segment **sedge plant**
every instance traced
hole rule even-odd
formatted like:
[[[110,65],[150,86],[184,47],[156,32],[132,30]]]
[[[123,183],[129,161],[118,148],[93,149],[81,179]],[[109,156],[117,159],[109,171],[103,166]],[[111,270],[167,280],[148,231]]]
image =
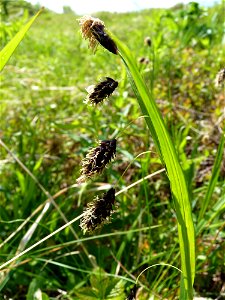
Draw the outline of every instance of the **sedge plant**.
[[[180,299],[193,299],[193,286],[195,271],[195,235],[190,202],[191,201],[183,169],[182,169],[175,147],[153,97],[151,91],[146,85],[138,69],[134,58],[128,47],[116,37],[113,34],[113,40],[106,31],[104,24],[101,20],[86,16],[79,20],[81,27],[81,32],[84,38],[89,39],[89,46],[95,53],[98,43],[115,55],[119,55],[126,68],[129,79],[134,92],[147,124],[154,141],[163,165],[165,168],[169,180],[176,213],[180,248],[181,264],[181,268],[182,272],[180,286]]]

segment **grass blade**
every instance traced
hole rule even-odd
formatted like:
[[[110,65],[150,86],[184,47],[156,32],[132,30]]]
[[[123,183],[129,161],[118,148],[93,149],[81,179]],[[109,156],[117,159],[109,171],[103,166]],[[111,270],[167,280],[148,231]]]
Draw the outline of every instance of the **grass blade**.
[[[208,206],[217,182],[220,171],[220,167],[223,159],[223,155],[225,142],[225,135],[223,134],[222,134],[218,148],[217,153],[214,164],[211,177],[206,194],[203,204],[200,211],[198,220],[200,221],[203,217],[206,211]]]
[[[33,17],[31,19],[14,37],[1,51],[0,54],[0,71],[2,71],[4,67],[10,58],[17,47],[23,39],[26,33],[29,29],[33,23],[43,10],[45,8],[43,8],[39,10],[37,14]]]
[[[208,229],[216,217],[221,214],[222,215],[225,211],[225,193],[210,209],[207,213],[207,217],[205,217],[198,222],[196,229],[196,236],[199,236],[202,232],[204,229]]]
[[[121,57],[127,69],[128,75],[142,111],[144,115],[149,116],[145,119],[161,157],[162,162],[166,168],[173,196],[178,223],[178,229],[180,249],[181,259],[182,278],[181,283],[184,282],[181,286],[181,291],[182,299],[193,299],[193,286],[195,271],[195,237],[189,195],[183,171],[179,162],[175,148],[167,130],[161,115],[156,105],[152,95],[146,86],[139,72],[134,59],[129,49],[120,41],[115,36],[114,38],[119,48]]]

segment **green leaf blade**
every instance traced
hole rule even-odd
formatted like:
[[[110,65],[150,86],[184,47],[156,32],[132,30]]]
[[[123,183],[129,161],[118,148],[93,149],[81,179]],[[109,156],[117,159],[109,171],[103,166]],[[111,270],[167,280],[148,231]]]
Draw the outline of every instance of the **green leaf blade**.
[[[33,23],[43,10],[45,8],[43,8],[39,10],[37,14],[33,17],[31,19],[14,37],[1,51],[0,54],[0,72],[1,72],[14,52],[20,43],[23,39],[25,35]]]
[[[184,174],[180,164],[178,158],[175,148],[159,111],[151,93],[147,88],[139,72],[134,59],[129,49],[120,41],[114,36],[113,37],[119,48],[121,57],[127,69],[128,75],[142,111],[147,118],[145,118],[146,122],[153,137],[156,146],[159,152],[163,164],[165,165],[173,196],[178,223],[178,232],[180,248],[182,275],[184,282],[181,286],[181,294],[185,294],[187,299],[192,299],[193,295],[193,285],[195,273],[195,235],[190,202],[189,194]]]
[[[223,155],[225,143],[225,134],[223,133],[222,133],[216,156],[213,168],[211,177],[206,194],[204,201],[199,214],[199,221],[202,219],[208,207],[210,201],[212,197],[213,192],[216,186],[219,175],[220,169],[221,164],[223,159]]]

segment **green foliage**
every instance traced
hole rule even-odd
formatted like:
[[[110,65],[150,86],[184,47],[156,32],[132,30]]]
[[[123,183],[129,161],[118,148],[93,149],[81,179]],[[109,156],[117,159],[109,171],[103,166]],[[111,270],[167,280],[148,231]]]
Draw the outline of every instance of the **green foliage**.
[[[93,272],[94,272],[90,277],[90,287],[83,287],[74,291],[76,296],[80,299],[82,300],[103,299],[118,300],[123,299],[125,298],[124,289],[124,283],[121,279],[113,278],[109,277],[103,270],[98,269],[94,269]]]
[[[112,222],[92,236],[83,236],[78,222],[40,244],[1,272],[0,298],[33,299],[41,295],[43,299],[86,299],[87,295],[96,299],[125,299],[141,271],[150,266],[158,265],[142,273],[138,283],[138,299],[179,299],[180,273],[177,269],[166,267],[165,262],[179,269],[181,260],[177,230],[177,222],[168,179],[162,172],[126,190],[128,186],[163,167],[153,142],[154,132],[150,135],[145,121],[149,122],[149,118],[140,117],[141,112],[135,95],[126,76],[126,70],[119,57],[99,48],[93,56],[86,42],[82,40],[76,18],[72,13],[59,15],[46,11],[36,20],[12,55],[1,74],[1,119],[2,139],[11,151],[32,173],[45,190],[53,196],[57,206],[52,205],[44,212],[47,196],[21,166],[16,162],[5,148],[1,148],[0,223],[0,265],[14,257],[22,240],[32,225],[37,227],[27,241],[26,249],[67,223],[62,215],[68,220],[78,217],[90,201],[110,184],[115,184],[117,192],[121,192],[116,198],[116,211],[113,215]],[[222,25],[224,17],[222,2],[206,10],[195,4],[181,6],[168,10],[145,10],[139,13],[116,14],[102,13],[97,15],[106,25],[133,52],[138,68],[162,115],[186,178],[193,218],[196,229],[196,275],[194,285],[195,294],[210,298],[217,298],[222,294],[222,279],[224,275],[223,256],[225,194],[224,178],[225,171],[223,153],[224,92],[223,87],[215,88],[214,81],[216,74],[224,65],[225,50]],[[118,138],[117,158],[101,176],[83,186],[74,185],[79,176],[80,162],[98,139]],[[86,106],[83,102],[86,96],[86,88],[108,75],[120,82],[117,92],[98,108]],[[5,16],[1,25],[4,47],[25,24],[28,16],[22,10],[22,16],[14,16],[14,7],[9,8],[9,16]],[[151,37],[152,47],[144,45],[145,36]],[[138,58],[144,58],[150,62],[140,63]]]
[[[42,293],[41,288],[42,285],[43,287],[43,282],[39,281],[41,280],[37,278],[34,278],[31,282],[29,286],[28,292],[26,296],[26,300],[40,300],[38,299],[45,300],[49,300],[49,298],[47,294],[46,293]]]

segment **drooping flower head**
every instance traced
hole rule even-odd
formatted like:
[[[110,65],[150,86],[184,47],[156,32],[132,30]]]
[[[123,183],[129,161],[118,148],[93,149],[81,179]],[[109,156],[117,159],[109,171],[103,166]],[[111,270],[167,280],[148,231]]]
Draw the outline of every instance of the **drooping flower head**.
[[[104,194],[103,194],[102,198],[100,198],[96,197],[93,202],[89,203],[87,207],[84,212],[84,214],[81,220],[80,225],[80,226],[85,234],[87,232],[91,233],[97,229],[102,227],[104,223],[105,224],[110,222],[110,218],[113,212],[113,206],[115,202],[115,190],[116,189],[112,188],[111,189]]]
[[[118,86],[118,82],[113,79],[109,77],[106,77],[106,79],[98,83],[97,85],[88,87],[87,89],[88,93],[85,103],[89,103],[89,102],[94,105],[98,105],[97,104],[102,102],[112,94],[117,87]]]
[[[99,141],[99,145],[95,148],[92,148],[88,153],[86,157],[82,162],[81,176],[77,179],[77,183],[82,183],[98,174],[101,174],[103,170],[110,161],[115,157],[116,153],[116,139],[111,139],[113,140],[107,140]]]
[[[111,52],[115,54],[118,54],[118,50],[116,45],[115,43],[106,32],[104,22],[97,18],[94,18],[90,16],[83,16],[82,18],[78,19],[81,29],[82,37],[89,40],[89,47],[95,52],[99,43],[105,48]]]

